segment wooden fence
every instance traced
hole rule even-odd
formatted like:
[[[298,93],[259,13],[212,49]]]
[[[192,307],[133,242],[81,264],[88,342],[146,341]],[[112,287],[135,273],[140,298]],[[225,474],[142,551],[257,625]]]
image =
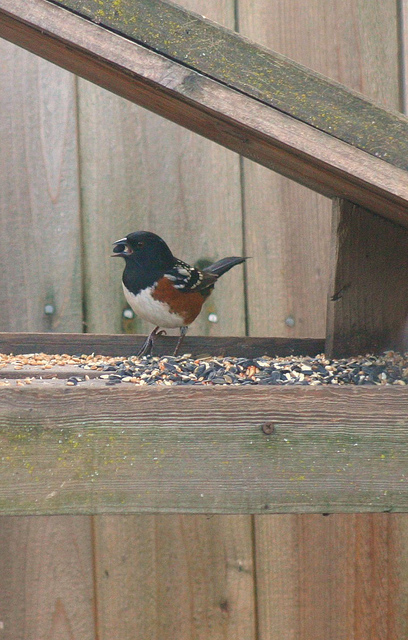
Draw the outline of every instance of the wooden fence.
[[[245,275],[232,272],[227,283],[222,280],[193,331],[206,335],[264,335],[320,338],[324,336],[330,243],[330,202],[298,185],[57,68],[1,40],[0,45],[0,246],[4,258],[0,292],[0,327],[1,331],[133,332],[148,328],[135,320],[124,319],[119,264],[109,259],[111,242],[134,229],[149,228],[164,236],[177,255],[192,262],[243,252],[254,257]],[[179,515],[13,517],[0,519],[0,618],[6,640],[54,638],[97,639],[219,639],[402,639],[408,636],[408,518],[406,514],[334,515],[205,516]],[[193,1],[187,6],[365,94],[389,108],[404,109],[406,84],[404,58],[408,7],[406,0],[332,0],[280,0]],[[44,314],[45,305],[52,305],[54,314]]]

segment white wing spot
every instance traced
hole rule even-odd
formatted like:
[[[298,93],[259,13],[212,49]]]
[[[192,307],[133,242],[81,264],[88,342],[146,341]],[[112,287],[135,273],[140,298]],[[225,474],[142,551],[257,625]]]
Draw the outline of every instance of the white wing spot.
[[[188,276],[190,275],[190,271],[187,270],[187,269],[179,267],[177,267],[177,272],[183,276],[189,277]]]

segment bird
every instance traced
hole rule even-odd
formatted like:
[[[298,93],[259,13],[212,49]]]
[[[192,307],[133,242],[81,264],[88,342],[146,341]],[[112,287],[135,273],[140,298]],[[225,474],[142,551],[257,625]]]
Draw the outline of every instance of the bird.
[[[157,337],[166,333],[162,328],[180,328],[180,335],[173,356],[177,355],[189,326],[200,313],[203,303],[211,293],[218,278],[235,266],[244,262],[247,258],[234,256],[223,258],[201,270],[175,257],[166,243],[160,236],[148,231],[136,231],[113,243],[113,257],[122,257],[126,260],[122,278],[122,284],[125,297],[129,305],[137,315],[155,326],[136,355],[140,357],[152,353],[154,343]]]

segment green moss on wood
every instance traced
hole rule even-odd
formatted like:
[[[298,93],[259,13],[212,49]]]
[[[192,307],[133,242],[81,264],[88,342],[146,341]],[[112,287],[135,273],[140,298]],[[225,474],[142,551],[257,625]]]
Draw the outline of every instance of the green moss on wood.
[[[401,115],[391,113],[377,106],[341,85],[303,67],[282,56],[244,39],[237,34],[184,9],[163,0],[74,0],[52,0],[58,4],[125,36],[207,76],[245,93],[291,116],[403,169],[408,169],[408,120]]]

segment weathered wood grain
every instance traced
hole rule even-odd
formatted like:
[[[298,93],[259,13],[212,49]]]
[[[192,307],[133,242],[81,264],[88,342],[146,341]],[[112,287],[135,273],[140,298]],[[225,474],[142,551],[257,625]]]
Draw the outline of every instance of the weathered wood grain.
[[[280,172],[327,195],[345,197],[395,220],[407,225],[408,188],[403,170],[293,118],[242,92],[238,91],[104,29],[43,0],[38,0],[28,11],[27,0],[19,2],[20,19],[12,0],[0,0],[0,36],[13,41],[121,95],[254,160]],[[66,56],[67,46],[71,55]]]
[[[403,133],[408,131],[408,123],[404,117],[390,114],[342,86],[239,36],[239,35],[169,2],[162,0],[121,0],[119,10],[108,0],[58,0],[56,4],[74,11],[80,15],[126,36],[158,52],[226,85],[252,96],[316,128],[400,167],[407,169],[408,144]]]
[[[355,516],[348,514],[332,514],[329,518],[318,515],[304,515],[300,516],[286,515],[262,517],[257,518],[256,541],[258,552],[257,560],[258,594],[260,637],[280,638],[284,640],[335,638],[341,640],[353,638],[353,607],[355,595]]]
[[[148,638],[170,638],[180,640],[195,638],[230,639],[243,637],[249,640],[255,639],[255,597],[252,549],[251,518],[246,516],[158,516],[142,515],[138,516],[98,516],[95,555],[97,569],[96,578],[98,586],[98,627],[101,638],[118,638],[140,640]]]
[[[330,270],[330,252],[331,202],[315,193],[280,176],[255,163],[244,160],[244,175],[246,250],[249,255],[256,255],[261,251],[262,259],[254,260],[248,271],[248,306],[250,335],[300,336],[324,336],[326,332],[326,312]],[[242,34],[353,89],[365,94],[386,108],[397,109],[399,104],[398,69],[398,36],[396,3],[392,0],[374,4],[368,0],[334,0],[329,3],[319,0],[295,0],[285,3],[276,0],[258,1],[255,12],[252,0],[240,0],[239,25]]]
[[[358,640],[385,637],[380,634],[386,625],[389,638],[403,638],[407,635],[405,610],[408,587],[405,546],[407,519],[406,514],[356,516],[337,514],[326,518],[316,515],[281,515],[255,516],[259,637],[271,640]],[[249,323],[253,335],[262,335],[270,331],[275,335],[324,335],[326,331],[325,311],[329,281],[331,204],[328,200],[268,171],[263,167],[245,160],[245,175],[247,250],[251,255],[261,233],[267,246],[262,262],[256,263],[249,274],[249,314],[257,302],[251,282],[264,283],[265,291],[277,285],[282,293],[260,298],[266,311],[251,315]],[[240,29],[243,34],[370,97],[391,110],[399,107],[397,3],[393,0],[376,3],[370,1],[302,0],[257,2],[257,10],[253,11],[253,2],[240,0]],[[363,526],[368,545],[356,547],[356,538],[362,541]],[[381,580],[388,580],[388,594],[378,587]],[[294,319],[294,327],[288,327],[285,323],[287,317]],[[386,545],[379,544],[385,530]],[[375,598],[376,589],[383,596]]]
[[[51,640],[94,640],[95,636],[93,568],[90,517],[65,517],[11,518],[1,517],[0,522],[0,566],[1,586],[0,591],[1,633],[5,640],[44,638]]]
[[[242,252],[242,224],[239,161],[237,155],[92,84],[80,79],[78,85],[85,269],[86,331],[148,332],[152,328],[139,320],[123,320],[122,313],[125,303],[120,280],[123,264],[110,258],[112,241],[136,229],[149,229],[158,233],[168,242],[175,254],[193,263]],[[180,640],[193,637],[234,638],[241,632],[250,640],[254,637],[254,584],[252,571],[233,572],[235,553],[252,560],[251,516],[235,518],[234,528],[228,518],[207,519],[200,516],[180,517],[176,516],[94,517],[98,629],[101,640],[137,638],[169,638]],[[191,342],[190,335],[245,334],[243,268],[233,271],[221,281],[189,333],[188,351],[211,353],[220,340]],[[232,0],[195,2],[189,4],[220,22],[233,26],[234,8]],[[122,356],[135,351],[140,337],[124,336]],[[236,338],[227,349],[248,351],[248,342]],[[172,339],[157,347],[171,353],[174,349]],[[208,321],[209,312],[217,314],[217,324]],[[108,342],[117,349],[114,335]],[[100,343],[91,350],[102,351]]]
[[[177,256],[191,263],[210,261],[225,255],[242,254],[242,223],[239,158],[229,151],[190,132],[84,81],[79,82],[79,106],[82,171],[86,270],[87,322],[88,331],[108,331],[147,332],[152,328],[136,318],[133,322],[123,322],[122,311],[126,305],[121,285],[123,262],[110,259],[112,241],[138,229],[152,230],[163,237]],[[232,271],[220,281],[191,330],[202,335],[245,334],[243,268]],[[233,25],[233,4],[230,0],[218,3],[201,2],[201,9],[218,20]],[[210,313],[217,315],[217,323],[207,320]],[[99,242],[87,241],[97,236]],[[105,286],[100,287],[101,273]]]
[[[406,530],[407,514],[333,514],[325,518],[318,515],[286,515],[257,518],[259,524],[256,529],[258,593],[260,633],[261,638],[277,637],[283,640],[335,638],[341,640],[379,638],[405,638],[407,630],[406,607],[407,591],[406,587],[407,563]]]
[[[136,229],[150,229],[164,237],[176,254],[193,263],[200,259],[213,260],[215,256],[242,253],[242,227],[238,156],[227,150],[81,79],[78,84],[85,265],[86,269],[86,322],[88,331],[148,332],[149,326],[139,320],[127,321],[121,317],[125,303],[120,281],[123,264],[110,259],[112,241]],[[160,638],[189,639],[196,634],[200,637],[236,638],[236,629],[243,629],[248,640],[253,637],[254,599],[253,574],[238,574],[239,591],[225,583],[225,572],[232,573],[225,563],[234,558],[237,542],[246,556],[251,555],[252,546],[250,516],[239,517],[231,537],[231,523],[220,517],[214,522],[197,515],[185,519],[174,516],[94,517],[98,628],[101,640],[116,638]],[[189,333],[205,335],[244,334],[243,272],[240,268],[221,281]],[[201,2],[200,10],[227,24],[233,25],[233,1]],[[123,355],[134,351],[139,339],[127,335]],[[214,345],[203,340],[197,352],[210,352]],[[217,314],[218,323],[208,322],[209,311]],[[158,347],[173,351],[172,341]],[[241,349],[242,340],[236,340],[233,349]],[[227,614],[220,606],[226,602],[229,609]],[[108,565],[109,577],[104,573]]]
[[[2,115],[0,131],[0,250],[3,257],[0,285],[0,329],[16,331],[39,330],[82,331],[80,235],[78,168],[75,109],[75,85],[73,77],[65,71],[1,40],[0,45],[0,108]],[[54,313],[48,316],[43,312],[46,304],[54,306]]]
[[[82,287],[75,79],[67,72],[4,41],[0,41],[0,248],[2,256],[0,287],[0,327],[2,331],[82,331]],[[91,531],[89,518],[43,518],[0,519],[0,619],[2,623],[0,634],[5,640],[33,638],[92,640],[95,633],[93,601]],[[49,316],[44,313],[45,304],[52,304],[55,312]]]
[[[98,332],[119,331],[146,333],[151,331],[151,325],[136,318],[133,322],[123,321],[122,312],[126,305],[121,284],[124,262],[110,259],[112,241],[138,229],[152,230],[163,237],[175,255],[192,264],[204,265],[226,255],[242,255],[242,223],[238,157],[227,150],[161,119],[114,96],[109,97],[98,88],[84,82],[80,86],[81,147],[83,160],[85,238],[98,238],[98,242],[85,242],[87,279],[86,290],[87,299],[86,318],[88,331]],[[219,281],[213,293],[189,331],[190,335],[243,335],[245,331],[243,267],[233,270]],[[217,321],[212,323],[208,318],[210,314],[215,314]],[[105,169],[107,164],[113,168],[108,174]],[[107,285],[101,286],[101,273]],[[179,331],[169,331],[175,336]]]
[[[399,4],[399,24],[400,46],[400,69],[401,73],[400,80],[401,87],[400,98],[400,110],[407,115],[408,113],[408,66],[407,62],[408,48],[408,0],[402,0]]]
[[[0,473],[0,510],[5,514],[39,513],[168,512],[236,513],[377,511],[404,511],[408,509],[407,458],[406,450],[408,393],[402,388],[296,388],[276,389],[256,388],[200,389],[107,387],[100,381],[91,380],[85,387],[67,387],[55,382],[3,388],[0,398],[0,429],[4,459]],[[266,422],[273,422],[275,432],[267,437],[260,427]]]
[[[336,201],[333,208],[332,279],[328,302],[328,321],[326,347],[326,353],[330,356],[348,356],[355,353],[376,352],[392,349],[404,352],[408,345],[408,235],[407,230],[370,212],[344,201]]]
[[[135,353],[141,346],[146,336],[135,335],[93,334],[25,333],[2,332],[0,336],[0,353],[24,354],[40,352],[49,354],[60,353],[74,354],[93,353],[116,356],[128,356]],[[217,356],[230,355],[241,357],[253,357],[266,354],[283,356],[290,355],[315,355],[322,352],[324,347],[324,340],[304,339],[269,338],[192,336],[187,335],[184,342],[183,352],[195,355],[208,354]],[[173,352],[177,341],[177,337],[162,336],[155,346],[155,354],[160,355]]]
[[[389,621],[392,616],[388,615],[385,619],[383,614],[387,614],[386,605],[393,606],[393,600],[388,597],[384,590],[384,580],[388,579],[392,586],[396,585],[394,575],[387,572],[388,567],[387,562],[374,564],[374,572],[370,573],[373,565],[369,558],[374,557],[377,563],[378,552],[384,552],[384,545],[376,544],[372,547],[371,542],[367,544],[360,544],[358,567],[360,579],[359,585],[363,594],[366,595],[365,599],[359,600],[358,617],[348,628],[357,629],[360,635],[365,633],[367,637],[378,637],[375,632],[380,630],[383,635],[386,624],[390,630],[389,637],[405,637],[404,631],[398,636],[398,633]],[[314,549],[310,554],[310,558],[304,561],[303,579],[299,584],[301,599],[302,630],[304,635],[309,632],[316,634],[316,627],[319,632],[322,628],[331,630],[341,628],[342,619],[341,615],[345,611],[340,607],[334,611],[333,608],[347,591],[338,592],[335,581],[331,582],[332,589],[330,602],[324,599],[324,606],[313,610],[311,604],[321,605],[322,599],[322,593],[326,593],[327,583],[326,581],[320,589],[317,582],[304,588],[305,581],[311,570],[316,570],[316,565],[322,557],[327,558],[326,553],[317,553],[316,550],[321,551],[327,542],[326,538],[321,534],[320,527],[313,537],[313,527],[308,528],[304,526],[301,531],[305,540],[310,539],[311,543],[315,542]],[[370,605],[374,601],[378,617],[373,623]],[[329,573],[333,565],[329,562],[319,569],[319,577],[325,569]],[[333,619],[325,626],[322,611],[327,615],[331,615]],[[373,529],[372,520],[368,520],[364,535],[369,533],[368,528]],[[348,577],[353,571],[353,564],[345,565]],[[403,602],[405,594],[400,590],[396,596]],[[278,595],[278,606],[282,609],[285,603]],[[288,617],[286,631],[293,623],[293,618]],[[394,556],[390,553],[382,556],[389,561]],[[392,530],[386,530],[387,540],[392,536]],[[106,588],[106,598],[102,604],[106,605],[109,595]],[[266,557],[262,555],[262,549],[259,549],[260,557],[259,562]],[[320,613],[321,617],[314,619],[313,613]],[[361,559],[362,551],[366,554],[365,559]],[[333,620],[336,616],[336,611],[338,611],[337,621]],[[166,612],[162,613],[163,618],[167,616]],[[351,633],[347,636],[347,640],[352,637]],[[302,552],[305,556],[305,546]],[[334,637],[329,634],[324,637]],[[270,519],[264,517],[265,522]],[[405,612],[404,607],[399,610]],[[268,333],[277,333],[269,330]],[[258,587],[263,587],[259,583]],[[123,614],[123,609],[119,612]],[[399,567],[400,572],[403,568]],[[112,614],[109,610],[108,615]]]

